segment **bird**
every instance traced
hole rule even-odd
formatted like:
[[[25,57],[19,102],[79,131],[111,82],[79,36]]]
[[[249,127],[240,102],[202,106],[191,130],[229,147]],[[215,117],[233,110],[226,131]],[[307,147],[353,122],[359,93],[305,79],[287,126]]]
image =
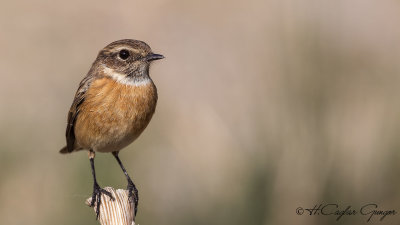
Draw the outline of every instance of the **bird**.
[[[110,43],[99,52],[89,71],[80,83],[68,113],[66,133],[66,146],[61,149],[59,153],[66,154],[87,149],[94,183],[91,204],[92,208],[96,204],[96,220],[100,213],[101,195],[105,193],[111,200],[115,200],[111,193],[100,187],[97,181],[94,164],[95,152],[112,153],[124,173],[128,183],[127,188],[129,192],[129,201],[134,203],[134,212],[136,216],[139,199],[137,188],[127,172],[119,157],[119,152],[139,137],[149,123],[155,111],[158,98],[157,89],[149,74],[150,63],[165,57],[160,54],[153,53],[149,45],[142,41],[130,39],[124,39]]]

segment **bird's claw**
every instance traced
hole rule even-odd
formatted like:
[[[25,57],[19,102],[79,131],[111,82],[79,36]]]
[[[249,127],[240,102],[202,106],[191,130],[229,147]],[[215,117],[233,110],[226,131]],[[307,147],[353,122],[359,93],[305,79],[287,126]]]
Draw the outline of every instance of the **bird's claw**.
[[[110,192],[104,189],[100,188],[100,186],[96,183],[95,182],[93,190],[91,203],[90,206],[93,207],[96,205],[96,219],[98,219],[100,214],[101,196],[101,194],[103,194],[107,195],[110,199],[114,201],[115,199]]]
[[[128,197],[130,203],[134,202],[134,210],[136,216],[138,204],[139,199],[138,192],[138,191],[134,184],[131,180],[130,181],[129,179],[127,188],[129,192]]]

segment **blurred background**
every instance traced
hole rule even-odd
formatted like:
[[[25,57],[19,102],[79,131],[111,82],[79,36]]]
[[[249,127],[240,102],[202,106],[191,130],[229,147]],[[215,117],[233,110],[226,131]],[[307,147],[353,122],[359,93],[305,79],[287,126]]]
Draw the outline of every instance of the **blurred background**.
[[[365,204],[376,203],[381,210],[400,210],[399,178],[400,142],[400,2],[395,0],[309,0],[194,1],[174,0],[140,1],[21,1],[1,0],[0,5],[0,211],[1,224],[59,225],[76,224],[96,224],[94,212],[83,203],[91,194],[93,184],[87,153],[81,152],[65,156],[57,153],[65,144],[66,116],[79,82],[86,74],[100,49],[116,39],[131,38],[145,41],[157,52],[167,57],[153,64],[150,73],[158,88],[159,102],[153,120],[138,140],[121,152],[121,158],[139,190],[141,198],[136,222],[142,225],[194,224],[364,224],[368,218],[364,216],[348,216],[336,221],[334,216],[297,216],[296,207],[311,208],[318,204],[337,203],[343,209],[349,206],[356,210]],[[126,187],[125,177],[111,154],[96,154],[97,177],[101,186]],[[400,213],[380,221],[374,216],[370,224],[395,224],[400,222]]]

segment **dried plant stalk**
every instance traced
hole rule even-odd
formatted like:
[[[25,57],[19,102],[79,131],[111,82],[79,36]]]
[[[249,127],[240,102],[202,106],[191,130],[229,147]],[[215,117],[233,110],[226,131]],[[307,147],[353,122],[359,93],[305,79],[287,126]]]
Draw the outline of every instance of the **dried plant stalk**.
[[[111,187],[105,187],[104,189],[108,191],[112,194],[115,199],[114,201],[107,196],[103,194],[101,196],[101,200],[99,221],[101,225],[135,225],[134,205],[128,199],[128,194],[129,194],[128,190],[124,190],[120,189],[116,190]],[[85,201],[87,205],[90,206],[91,200],[93,198],[89,198]],[[96,208],[96,204],[94,205],[94,212]]]

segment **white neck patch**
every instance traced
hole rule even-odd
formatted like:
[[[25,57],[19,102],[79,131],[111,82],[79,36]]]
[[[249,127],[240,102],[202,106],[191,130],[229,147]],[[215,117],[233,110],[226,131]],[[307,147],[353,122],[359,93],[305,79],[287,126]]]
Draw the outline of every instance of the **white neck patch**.
[[[129,77],[114,70],[110,68],[103,66],[103,72],[108,75],[114,80],[119,83],[126,85],[133,86],[143,86],[147,85],[152,81],[148,77],[141,80],[137,80],[131,77]]]

